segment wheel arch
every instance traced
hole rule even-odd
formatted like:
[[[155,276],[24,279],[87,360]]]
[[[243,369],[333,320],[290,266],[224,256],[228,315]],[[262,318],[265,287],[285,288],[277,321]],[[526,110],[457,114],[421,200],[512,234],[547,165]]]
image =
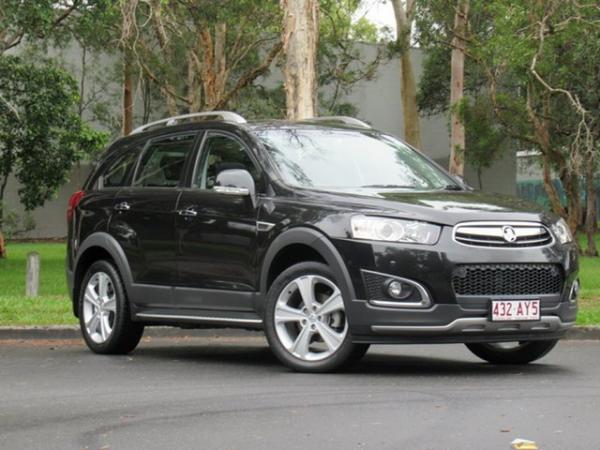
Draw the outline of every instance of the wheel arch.
[[[273,268],[290,249],[308,249],[313,257],[306,260],[314,260],[323,262],[329,266],[335,275],[336,280],[340,285],[345,302],[352,301],[355,297],[354,287],[347,269],[341,256],[333,244],[325,234],[314,229],[306,227],[298,227],[286,231],[279,235],[271,244],[266,253],[261,266],[260,286],[261,298],[265,299],[270,285],[276,276],[285,269],[278,268],[274,273]],[[264,304],[256,305],[258,311],[262,313]],[[294,263],[301,261],[297,259]]]
[[[122,280],[126,293],[129,297],[131,286],[133,282],[131,271],[125,254],[117,240],[109,234],[104,232],[96,232],[87,237],[80,246],[78,250],[74,265],[72,298],[73,300],[73,312],[78,318],[79,294],[83,279],[89,267],[96,261],[103,259],[107,259],[116,265]]]

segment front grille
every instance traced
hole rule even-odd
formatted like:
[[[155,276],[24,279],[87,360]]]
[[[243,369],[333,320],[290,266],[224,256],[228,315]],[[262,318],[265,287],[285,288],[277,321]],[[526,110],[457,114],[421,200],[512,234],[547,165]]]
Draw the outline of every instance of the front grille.
[[[452,276],[452,285],[456,295],[464,296],[511,295],[527,295],[558,294],[562,291],[563,283],[562,271],[559,266],[550,264],[478,264],[476,265],[461,265],[456,268]]]
[[[468,222],[459,224],[454,228],[454,238],[456,242],[466,245],[483,247],[512,248],[535,247],[543,246],[551,244],[553,240],[552,236],[546,227],[540,223],[534,222]]]

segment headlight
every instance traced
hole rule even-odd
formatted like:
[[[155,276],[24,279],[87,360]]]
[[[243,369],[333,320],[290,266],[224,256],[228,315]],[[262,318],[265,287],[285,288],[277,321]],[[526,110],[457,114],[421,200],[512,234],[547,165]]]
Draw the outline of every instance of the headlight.
[[[565,244],[573,241],[573,237],[569,228],[569,227],[562,217],[558,222],[551,226],[552,231],[555,236],[561,244]]]
[[[440,235],[441,227],[431,224],[423,222],[367,216],[355,216],[351,218],[352,237],[356,239],[396,242],[416,243],[419,244],[432,245],[436,243]]]

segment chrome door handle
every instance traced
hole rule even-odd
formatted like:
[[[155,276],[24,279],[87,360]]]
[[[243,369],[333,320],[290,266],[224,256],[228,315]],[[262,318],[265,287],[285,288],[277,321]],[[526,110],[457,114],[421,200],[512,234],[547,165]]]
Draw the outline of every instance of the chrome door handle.
[[[180,216],[189,217],[195,217],[199,214],[198,213],[195,209],[191,208],[185,208],[187,209],[178,210],[177,212]]]
[[[116,211],[127,211],[131,209],[131,207],[129,203],[125,202],[121,202],[121,203],[116,204],[113,209]]]

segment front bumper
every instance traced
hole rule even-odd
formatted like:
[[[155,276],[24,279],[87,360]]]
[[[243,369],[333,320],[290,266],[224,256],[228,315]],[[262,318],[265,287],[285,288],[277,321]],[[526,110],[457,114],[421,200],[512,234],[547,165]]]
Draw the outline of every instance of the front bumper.
[[[576,249],[571,245],[554,245],[549,247],[508,250],[504,249],[472,248],[454,242],[449,234],[452,229],[445,229],[437,246],[427,247],[423,246],[359,241],[343,239],[333,241],[344,260],[352,282],[355,299],[345,304],[350,328],[356,342],[378,343],[496,342],[522,340],[559,339],[575,323],[578,303],[569,301],[570,288],[577,277],[578,265]],[[556,294],[536,295],[493,295],[457,296],[452,287],[452,272],[461,264],[554,264],[561,267],[564,280],[562,291]],[[425,287],[430,295],[432,303],[426,308],[380,307],[369,301],[366,288],[361,273],[362,269],[413,280]],[[533,322],[490,322],[489,317],[489,302],[494,299],[513,300],[541,299],[541,320]]]

